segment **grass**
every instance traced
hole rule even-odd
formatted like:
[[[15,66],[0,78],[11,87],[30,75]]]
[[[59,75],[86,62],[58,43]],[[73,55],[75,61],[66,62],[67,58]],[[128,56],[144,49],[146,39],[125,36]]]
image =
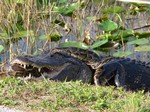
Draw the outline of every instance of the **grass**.
[[[42,112],[40,111],[48,112],[52,111],[75,112],[82,112],[84,111],[89,112],[93,111],[94,112],[100,112],[98,111],[105,112],[150,112],[150,94],[148,93],[145,94],[141,91],[136,93],[134,92],[129,92],[125,91],[121,88],[115,88],[110,86],[108,87],[100,87],[92,85],[84,84],[80,82],[57,82],[46,80],[27,81],[14,78],[7,78],[0,81],[0,105],[4,105],[10,107],[32,112],[37,111]]]

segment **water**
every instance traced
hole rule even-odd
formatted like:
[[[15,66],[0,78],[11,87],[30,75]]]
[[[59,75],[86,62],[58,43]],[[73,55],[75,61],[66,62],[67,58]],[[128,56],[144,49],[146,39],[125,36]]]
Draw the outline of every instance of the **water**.
[[[63,38],[58,42],[48,42],[48,44],[47,46],[43,48],[43,45],[44,47],[46,41],[39,40],[38,37],[33,37],[28,40],[29,43],[27,47],[27,38],[25,38],[21,40],[16,43],[12,43],[11,47],[11,53],[14,54],[18,55],[23,54],[34,54],[37,49],[38,49],[40,53],[43,50],[53,48],[58,46],[59,44],[59,43],[67,41],[83,41],[86,36],[86,33],[84,33],[89,31],[89,35],[91,39],[92,40],[96,41],[96,36],[101,35],[102,33],[98,27],[97,21],[90,22],[87,18],[89,16],[99,16],[103,15],[99,12],[97,13],[97,10],[100,8],[94,5],[96,4],[90,4],[85,12],[81,12],[82,15],[81,15],[77,18],[78,17],[74,18],[63,17],[63,19],[66,23],[67,27],[71,29],[71,31],[68,35],[61,27],[59,27],[56,29],[54,29],[54,31],[56,30],[62,34],[63,36]],[[128,15],[121,15],[123,16],[120,18],[124,18],[122,23],[123,27],[132,29],[139,28],[145,25],[149,25],[150,23],[149,19],[150,19],[148,14],[144,13],[140,13],[139,15],[133,16],[126,14]],[[137,52],[132,55],[129,56],[129,58],[131,58],[144,61],[150,61],[150,52]],[[10,54],[9,46],[11,45],[8,45],[5,54],[1,54],[0,56],[2,61],[9,59],[9,52]],[[46,30],[47,30],[47,33],[52,25],[50,18],[46,20],[45,19],[45,23],[49,25]],[[139,29],[136,31],[149,31],[150,27],[148,27],[146,28]],[[41,34],[45,34],[45,29],[43,28],[42,27],[39,31],[39,35]],[[126,50],[132,50],[135,48],[132,46],[128,46],[127,45]],[[113,15],[111,15],[110,18],[115,21],[115,19]],[[114,51],[112,50],[113,52],[110,54],[112,55]],[[120,4],[123,5],[124,7],[124,4]],[[37,25],[38,26],[34,28],[36,28],[39,26]]]

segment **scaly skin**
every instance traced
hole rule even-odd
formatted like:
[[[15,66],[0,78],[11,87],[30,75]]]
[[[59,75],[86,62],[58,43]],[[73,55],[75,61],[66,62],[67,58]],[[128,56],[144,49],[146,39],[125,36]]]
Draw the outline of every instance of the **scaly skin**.
[[[56,54],[57,53],[61,53],[59,52],[63,53],[62,52],[66,54],[76,58],[80,60],[81,60],[88,65],[94,70],[95,70],[94,77],[94,82],[96,85],[100,85],[99,82],[99,75],[102,71],[101,66],[100,62],[101,64],[101,59],[103,59],[94,52],[90,50],[86,50],[74,47],[58,47],[60,48],[55,48],[51,50],[48,50],[48,52]]]
[[[51,51],[51,52],[56,53],[62,52],[72,56],[83,61],[93,69],[95,70],[94,77],[94,83],[97,85],[104,85],[112,79],[112,77],[115,77],[114,80],[115,78],[114,82],[116,86],[121,86],[127,89],[133,90],[137,90],[140,89],[140,90],[144,89],[145,91],[149,91],[150,89],[150,63],[147,63],[129,59],[123,58],[121,58],[109,57],[105,59],[99,58],[98,57],[94,52],[87,50],[83,50],[78,48],[70,47],[63,47],[61,48],[56,48]]]
[[[96,69],[99,64],[100,60],[100,57],[94,52],[90,50],[86,50],[74,47],[58,47],[60,48],[55,48],[49,51],[50,52],[56,54],[54,53],[58,53],[61,52],[62,54],[62,52],[67,54],[78,59],[83,61],[88,65],[92,67],[92,69]]]
[[[58,80],[63,81],[67,79],[66,81],[74,80],[82,80],[82,82],[90,83],[92,84],[93,80],[96,85],[103,85],[110,84],[123,87],[128,90],[141,90],[150,91],[150,63],[147,63],[133,60],[125,58],[105,57],[100,57],[95,53],[89,50],[85,50],[73,47],[68,47],[70,48],[64,47],[66,48],[58,48],[46,51],[40,55],[36,56],[19,56],[14,59],[10,64],[7,75],[11,75],[14,74],[19,75],[23,75],[25,76],[30,74],[34,76],[41,76],[41,74],[46,74],[46,77],[52,80]],[[93,69],[94,73],[92,74]]]
[[[127,90],[132,90],[136,91],[137,90],[141,90],[150,91],[150,63],[143,62],[129,59],[127,58],[112,58],[114,57],[107,59],[102,61],[101,63],[101,67],[102,71],[101,73],[97,75],[98,79],[99,85],[104,85],[113,77],[114,77],[114,81],[116,86],[120,86],[125,88]]]
[[[18,56],[10,62],[10,65],[6,72],[8,76],[24,77],[30,75],[35,77],[39,77],[42,75],[46,78],[51,79],[49,80],[67,81],[73,81],[80,80],[85,83],[91,83],[92,81],[92,73],[90,68],[84,63],[82,61],[64,54],[63,53],[59,53],[52,56],[50,55],[43,55],[43,54],[36,56],[31,56],[27,55],[23,56]]]

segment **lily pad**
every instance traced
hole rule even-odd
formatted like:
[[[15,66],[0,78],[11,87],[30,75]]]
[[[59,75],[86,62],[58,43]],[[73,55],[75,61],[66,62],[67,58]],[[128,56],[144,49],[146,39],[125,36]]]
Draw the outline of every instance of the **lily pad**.
[[[85,3],[83,2],[79,3],[75,3],[69,4],[59,7],[55,7],[54,6],[53,11],[57,11],[58,12],[64,16],[72,16],[72,15],[74,11],[84,8],[81,6]]]
[[[106,14],[110,14],[119,13],[126,12],[126,11],[123,7],[119,6],[114,6],[110,7],[108,9],[108,7],[101,10],[102,13]]]
[[[76,47],[84,49],[88,49],[90,47],[85,44],[85,43],[73,41],[69,41],[69,42],[60,43],[59,46],[62,47],[68,47],[73,46],[71,47]]]
[[[137,31],[139,32],[135,32],[135,36],[139,38],[149,38],[150,36],[150,31]]]
[[[110,20],[105,20],[107,21],[103,21],[99,26],[100,29],[104,31],[112,31],[118,28],[118,25],[114,22]]]
[[[115,57],[125,57],[130,55],[134,53],[131,51],[123,51],[121,52],[117,52],[112,55]]]
[[[92,49],[99,47],[107,43],[108,41],[108,39],[104,39],[106,40],[103,40],[96,42],[92,45],[89,47]]]
[[[133,41],[127,43],[128,45],[137,44],[135,45],[140,45],[149,43],[149,40],[145,38],[141,38],[143,39],[137,39]]]
[[[139,47],[135,47],[134,51],[141,52],[145,52],[150,51],[150,46],[137,46]]]

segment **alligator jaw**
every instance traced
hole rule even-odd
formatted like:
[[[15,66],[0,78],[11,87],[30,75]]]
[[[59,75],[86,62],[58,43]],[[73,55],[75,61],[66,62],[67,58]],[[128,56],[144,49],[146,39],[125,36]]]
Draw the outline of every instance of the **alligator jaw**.
[[[37,63],[33,61],[33,62],[27,59],[25,63],[24,57],[18,56],[20,57],[15,58],[10,64],[8,75],[11,76],[17,76],[15,77],[22,76],[28,76],[30,75],[34,77],[39,77],[43,75],[45,76],[46,75],[50,75],[49,78],[54,76],[55,75],[59,74],[59,72],[61,72],[68,63],[64,63],[62,67],[61,65],[59,66],[52,66],[47,64],[43,65],[42,63],[37,64]],[[57,61],[56,62],[57,64]]]

